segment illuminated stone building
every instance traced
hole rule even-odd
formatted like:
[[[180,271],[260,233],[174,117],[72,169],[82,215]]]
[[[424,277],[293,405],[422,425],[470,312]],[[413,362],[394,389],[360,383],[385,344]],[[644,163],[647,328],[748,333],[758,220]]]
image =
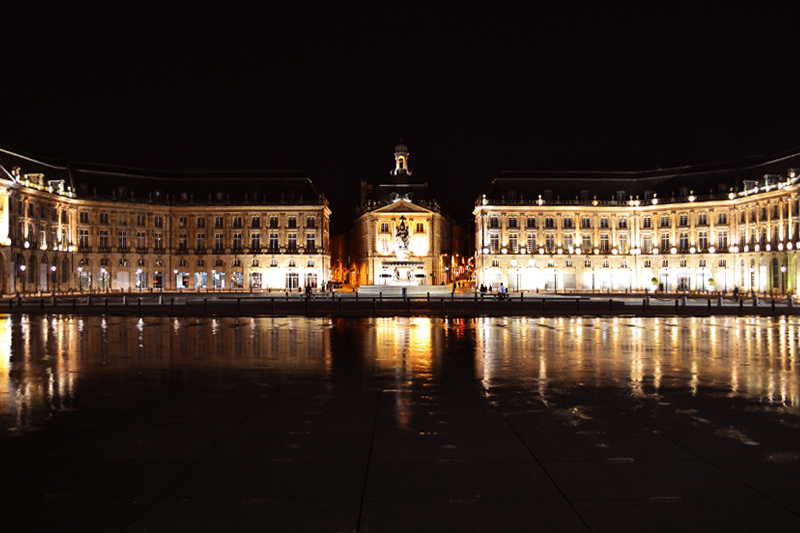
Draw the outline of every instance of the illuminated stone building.
[[[348,244],[337,245],[337,249],[348,250],[350,260],[334,258],[334,263],[340,270],[334,272],[334,276],[355,286],[366,285],[437,285],[450,282],[451,246],[451,223],[440,211],[438,203],[430,197],[427,183],[413,181],[408,163],[409,153],[407,148],[402,142],[395,147],[395,167],[390,173],[391,178],[377,185],[361,181],[361,199],[354,228],[342,237]]]
[[[742,162],[636,172],[506,172],[493,181],[487,193],[479,197],[474,208],[476,244],[475,266],[477,283],[497,288],[502,282],[512,290],[541,291],[625,291],[629,290],[698,291],[732,291],[735,286],[741,290],[775,294],[795,293],[800,282],[798,265],[800,190],[800,151],[767,158],[753,158]]]
[[[0,149],[0,289],[3,293],[75,290],[251,290],[297,289],[308,285],[319,287],[330,279],[329,224],[330,211],[326,198],[318,193],[310,179],[294,173],[219,172],[203,173],[157,172],[47,161]]]

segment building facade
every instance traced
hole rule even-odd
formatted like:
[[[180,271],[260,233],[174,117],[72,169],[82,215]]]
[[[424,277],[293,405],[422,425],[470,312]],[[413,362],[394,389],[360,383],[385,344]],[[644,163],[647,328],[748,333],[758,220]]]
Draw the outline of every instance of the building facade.
[[[781,295],[795,293],[800,281],[798,215],[800,208],[800,152],[768,158],[758,158],[736,163],[638,172],[508,172],[495,179],[487,193],[478,198],[474,209],[476,236],[475,268],[477,285],[497,287],[502,284],[514,291],[664,291],[729,292],[733,290]]]
[[[293,173],[163,173],[46,161],[0,149],[0,290],[3,294],[82,290],[116,291],[185,290],[298,290],[306,286],[317,288],[330,280],[329,224],[330,212],[326,198],[318,193],[309,179]]]
[[[357,287],[362,285],[437,285],[450,282],[452,274],[452,237],[450,220],[441,213],[438,203],[430,197],[427,183],[412,180],[408,163],[409,151],[402,142],[395,147],[395,167],[390,173],[390,178],[378,184],[361,182],[361,199],[353,229],[336,239],[335,248],[348,256],[334,256],[334,278]]]

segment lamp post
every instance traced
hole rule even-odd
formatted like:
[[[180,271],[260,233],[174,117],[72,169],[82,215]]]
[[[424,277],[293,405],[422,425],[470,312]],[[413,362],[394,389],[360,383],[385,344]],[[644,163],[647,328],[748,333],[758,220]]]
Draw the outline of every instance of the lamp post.
[[[77,268],[78,276],[78,283],[79,291],[81,294],[83,289],[81,275],[83,268],[82,270],[82,266],[80,266]]]
[[[23,289],[22,292],[24,295],[26,291],[25,289],[25,285],[26,281],[25,277],[26,265],[22,264],[18,267],[20,268],[23,285]]]
[[[787,294],[786,280],[787,266],[783,264],[780,268],[782,275],[782,281],[781,279],[782,286],[782,290],[783,296]]]
[[[179,270],[175,269],[173,271],[173,279],[176,286],[176,289],[180,289],[181,288],[177,286],[177,275],[178,271]]]
[[[55,264],[51,265],[50,269],[52,274],[51,276],[52,280],[52,291],[54,295],[56,291],[57,276],[56,273],[57,268]]]

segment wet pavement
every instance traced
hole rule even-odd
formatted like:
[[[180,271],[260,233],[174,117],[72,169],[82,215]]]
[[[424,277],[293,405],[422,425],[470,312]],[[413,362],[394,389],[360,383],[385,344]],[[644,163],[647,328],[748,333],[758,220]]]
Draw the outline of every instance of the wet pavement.
[[[366,531],[796,531],[800,510],[800,373],[797,366],[800,319],[795,317],[557,318],[254,318],[84,317],[23,315],[0,318],[0,467],[2,475],[2,531]]]

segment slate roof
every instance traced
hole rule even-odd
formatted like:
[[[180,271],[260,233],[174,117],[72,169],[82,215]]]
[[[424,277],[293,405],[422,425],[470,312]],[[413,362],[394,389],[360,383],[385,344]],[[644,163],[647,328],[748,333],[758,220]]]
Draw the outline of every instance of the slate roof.
[[[15,167],[20,167],[22,174],[44,173],[46,180],[64,180],[79,198],[94,199],[125,199],[129,201],[148,201],[172,203],[217,204],[231,202],[239,204],[255,203],[266,204],[326,204],[327,200],[319,194],[311,180],[296,171],[241,171],[181,172],[138,169],[86,163],[80,163],[34,158],[8,149],[0,148],[0,165],[9,172]]]
[[[604,201],[614,200],[618,191],[624,191],[626,198],[644,198],[646,190],[652,192],[662,199],[678,196],[682,187],[701,198],[726,196],[730,191],[742,190],[744,181],[751,180],[763,185],[765,175],[786,175],[789,168],[800,168],[800,149],[775,156],[747,158],[741,161],[640,171],[506,171],[494,180],[486,194],[486,198],[492,201],[533,201],[539,199],[539,195],[548,196],[553,203],[571,203],[581,198],[581,191],[587,191],[589,199]]]

